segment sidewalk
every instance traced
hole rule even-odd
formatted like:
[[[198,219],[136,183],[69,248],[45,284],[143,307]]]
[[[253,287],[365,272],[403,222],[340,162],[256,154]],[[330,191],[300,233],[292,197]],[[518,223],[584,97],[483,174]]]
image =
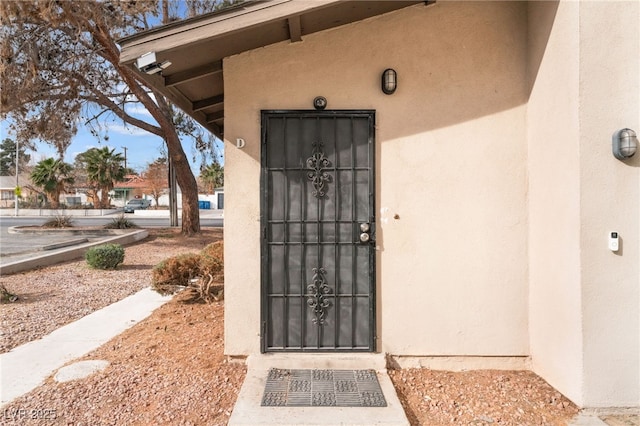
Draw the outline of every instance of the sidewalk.
[[[41,339],[24,344],[0,356],[0,398],[3,405],[41,385],[46,378],[65,364],[90,352],[147,317],[158,307],[170,300],[173,296],[162,296],[148,288],[122,300],[90,314],[74,322],[60,328]]]

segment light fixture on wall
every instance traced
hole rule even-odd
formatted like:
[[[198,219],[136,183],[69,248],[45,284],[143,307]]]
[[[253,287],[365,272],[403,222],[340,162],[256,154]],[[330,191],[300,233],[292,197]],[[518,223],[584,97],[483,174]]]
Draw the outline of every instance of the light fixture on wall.
[[[381,82],[381,87],[384,94],[390,95],[396,92],[398,79],[397,78],[397,73],[394,69],[388,68],[382,73]]]
[[[313,103],[315,109],[318,110],[323,110],[326,108],[327,104],[328,103],[326,98],[321,96],[317,96],[319,97],[314,98]]]
[[[625,160],[632,157],[636,152],[638,148],[638,140],[635,131],[628,128],[623,128],[613,133],[612,140],[612,149],[614,157],[620,160]]]
[[[156,61],[156,52],[148,52],[139,57],[136,61],[136,65],[139,70],[147,74],[154,74],[158,73],[167,68],[173,63],[167,60],[160,63]]]

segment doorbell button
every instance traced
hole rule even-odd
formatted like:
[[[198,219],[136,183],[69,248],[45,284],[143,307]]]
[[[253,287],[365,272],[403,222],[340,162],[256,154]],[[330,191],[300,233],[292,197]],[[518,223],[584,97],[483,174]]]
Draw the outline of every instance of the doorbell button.
[[[619,234],[616,232],[610,232],[609,237],[608,245],[610,250],[615,252],[619,250]]]

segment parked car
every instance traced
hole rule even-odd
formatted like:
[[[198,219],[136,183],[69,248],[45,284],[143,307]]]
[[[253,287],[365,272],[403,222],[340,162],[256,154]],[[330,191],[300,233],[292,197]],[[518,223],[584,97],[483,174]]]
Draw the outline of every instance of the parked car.
[[[128,201],[124,207],[124,212],[127,213],[132,213],[136,210],[138,210],[147,209],[150,205],[150,201],[145,199],[135,199]]]

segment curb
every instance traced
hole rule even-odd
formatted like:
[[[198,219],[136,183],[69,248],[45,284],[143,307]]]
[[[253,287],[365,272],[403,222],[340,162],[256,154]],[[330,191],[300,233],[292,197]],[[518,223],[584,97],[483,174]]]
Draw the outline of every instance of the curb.
[[[7,232],[10,234],[21,234],[44,235],[60,235],[64,236],[81,235],[121,235],[131,233],[131,229],[107,229],[85,228],[86,229],[78,228],[60,228],[62,229],[51,228],[43,229],[42,227],[33,225],[34,226],[13,226],[8,228]]]
[[[116,244],[127,245],[145,239],[148,235],[148,230],[137,230],[121,235],[117,235],[113,237],[104,239],[100,241],[83,244],[82,245],[52,253],[35,256],[29,259],[21,260],[5,264],[0,266],[0,275],[6,275],[33,269],[79,258],[83,256],[89,248],[104,244]]]

